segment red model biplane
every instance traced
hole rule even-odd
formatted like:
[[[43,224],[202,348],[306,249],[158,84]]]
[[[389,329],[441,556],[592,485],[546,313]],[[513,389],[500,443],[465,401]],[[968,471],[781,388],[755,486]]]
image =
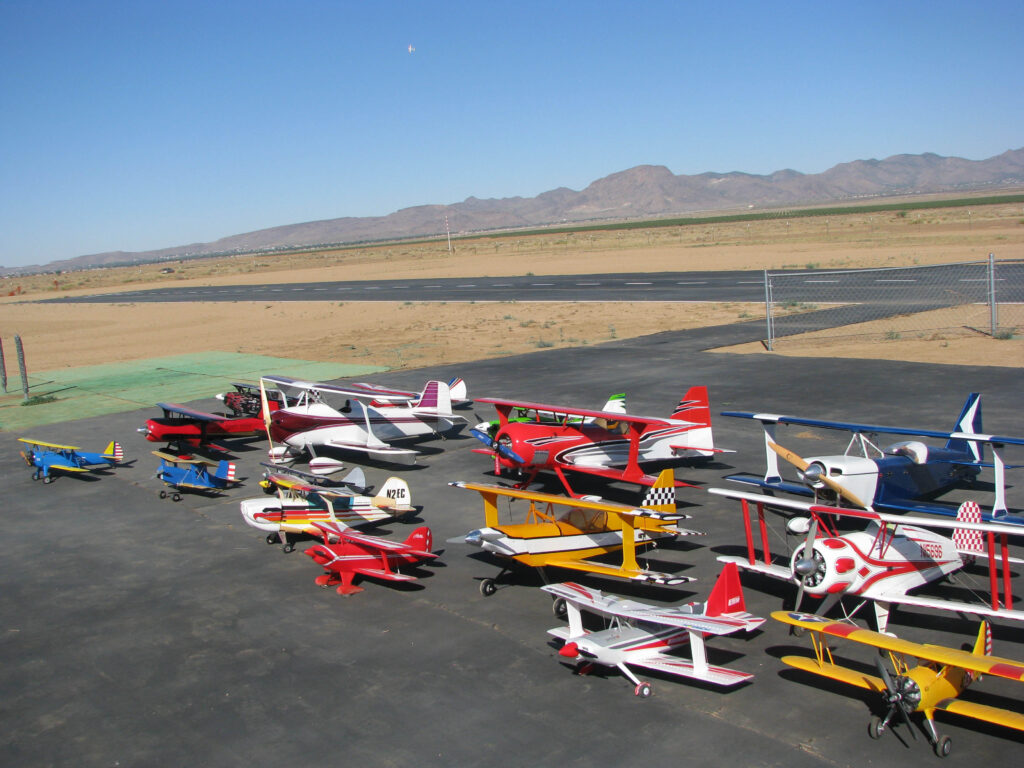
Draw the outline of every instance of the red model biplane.
[[[207,448],[223,452],[230,449],[214,441],[224,439],[252,438],[264,434],[264,421],[262,415],[232,417],[221,414],[208,413],[175,403],[156,403],[164,412],[164,416],[147,419],[145,427],[137,430],[143,433],[148,441],[202,449]],[[268,408],[273,411],[280,407],[280,401],[268,398]]]
[[[529,486],[541,470],[551,470],[557,475],[569,495],[578,498],[564,473],[571,471],[652,487],[659,477],[641,468],[643,462],[675,462],[690,458],[708,457],[721,450],[714,447],[706,386],[696,386],[689,389],[668,419],[481,397],[477,402],[494,404],[499,418],[498,428],[491,436],[489,423],[480,425],[470,432],[488,447],[474,451],[494,457],[496,475],[508,469],[525,475],[518,488]],[[523,411],[536,413],[535,420],[521,420]],[[686,487],[686,483],[675,480],[675,487]]]
[[[323,533],[324,543],[315,545],[303,552],[325,569],[325,573],[316,578],[316,583],[323,588],[337,585],[338,593],[346,596],[362,591],[362,587],[353,584],[355,577],[359,575],[389,581],[414,581],[415,577],[396,570],[402,564],[413,565],[438,556],[430,551],[432,544],[431,529],[425,526],[415,529],[403,543],[383,538],[357,533],[342,525],[331,522],[315,522],[314,525]]]

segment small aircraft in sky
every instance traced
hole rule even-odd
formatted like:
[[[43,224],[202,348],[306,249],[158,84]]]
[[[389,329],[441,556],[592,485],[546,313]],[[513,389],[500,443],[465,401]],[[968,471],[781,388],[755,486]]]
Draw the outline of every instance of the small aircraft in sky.
[[[316,583],[323,588],[337,585],[337,593],[347,596],[363,591],[362,587],[352,583],[358,575],[386,581],[405,582],[413,581],[416,577],[397,570],[404,565],[414,566],[425,560],[436,558],[436,554],[431,552],[432,536],[430,528],[425,526],[415,529],[403,543],[380,537],[357,533],[335,522],[316,522],[315,527],[319,529],[325,542],[306,549],[304,553],[325,569],[325,573],[317,577]]]
[[[257,437],[264,433],[264,421],[260,415],[232,416],[209,413],[174,403],[156,403],[163,411],[164,416],[147,419],[145,427],[138,429],[148,441],[198,449],[209,449],[224,453],[230,449],[217,441],[228,439],[241,439]],[[269,400],[269,408],[276,408],[277,401]]]
[[[923,728],[937,756],[946,757],[951,753],[951,738],[947,735],[939,735],[934,722],[935,712],[947,712],[1019,730],[1024,730],[1024,715],[996,706],[963,700],[961,696],[971,684],[986,675],[1019,682],[1024,680],[1024,664],[1013,660],[992,656],[991,633],[987,621],[982,623],[972,650],[958,650],[937,645],[912,642],[810,614],[779,611],[771,613],[772,618],[789,625],[812,632],[814,658],[790,655],[782,657],[782,662],[796,669],[878,693],[887,709],[885,717],[872,717],[868,731],[872,738],[878,739],[890,728],[897,717],[906,723],[913,738],[917,739],[910,716],[921,712]],[[837,664],[827,641],[828,637],[838,637],[879,650],[875,660],[877,676]],[[917,660],[912,664],[907,659]]]
[[[848,505],[865,509],[956,516],[956,506],[933,500],[951,489],[968,485],[976,479],[984,466],[994,469],[995,498],[986,519],[1024,525],[1024,516],[1008,513],[1005,498],[1005,466],[999,450],[1006,445],[1024,445],[1024,438],[996,436],[982,433],[981,396],[973,392],[968,397],[950,432],[829,421],[763,413],[726,412],[722,415],[758,420],[763,426],[766,451],[766,471],[763,478],[748,474],[730,475],[729,480],[756,485],[772,492],[777,491],[814,497],[816,501],[829,505]],[[803,458],[776,442],[775,433],[777,424],[794,425],[849,432],[851,436],[844,454]],[[902,440],[880,448],[875,435],[893,435],[905,438],[938,438],[946,441],[943,447],[930,446],[917,439]],[[799,483],[783,480],[779,466],[779,456],[798,469]],[[992,450],[992,463],[985,462],[984,449],[987,444]]]
[[[663,538],[703,534],[677,527],[676,523],[690,516],[676,512],[673,471],[665,469],[640,508],[593,499],[574,499],[563,496],[486,484],[451,482],[450,486],[480,492],[484,502],[485,526],[448,541],[452,543],[465,543],[512,562],[535,568],[556,567],[642,582],[673,585],[692,580],[687,577],[652,571],[641,567],[637,560],[637,549]],[[501,524],[498,506],[499,498],[507,502],[510,514],[512,500],[526,500],[529,504],[521,523]],[[494,594],[498,582],[512,565],[507,565],[496,578],[482,579],[479,590],[485,597]],[[611,552],[622,552],[619,564],[610,564],[591,559]]]
[[[646,462],[678,462],[682,459],[708,457],[721,450],[714,447],[706,386],[696,386],[689,389],[669,418],[654,418],[616,412],[596,411],[482,397],[477,402],[494,404],[499,418],[499,428],[492,434],[478,429],[471,432],[488,447],[474,451],[493,457],[496,475],[507,469],[525,477],[517,487],[526,488],[542,470],[554,471],[570,496],[577,497],[566,477],[566,471],[598,476],[611,480],[652,486],[658,477],[644,471],[640,465]],[[521,420],[522,410],[532,411],[536,416],[530,421]],[[675,481],[675,487],[685,487],[686,483]]]
[[[217,493],[238,483],[235,463],[225,460],[217,462],[202,459],[184,458],[158,451],[152,451],[153,455],[160,459],[160,465],[155,475],[159,479],[166,485],[174,489],[170,494],[172,500],[176,502],[181,500],[180,490]],[[168,492],[162,489],[159,498],[167,498]]]
[[[297,537],[321,535],[317,524],[337,523],[343,526],[363,526],[392,520],[415,512],[408,485],[402,478],[391,477],[386,480],[379,493],[373,497],[352,494],[279,476],[275,481],[278,493],[272,498],[262,497],[240,501],[240,511],[245,522],[252,527],[267,532],[266,540],[268,544],[282,543],[284,552],[293,552]]]
[[[110,442],[103,452],[87,452],[78,447],[52,443],[19,437],[19,441],[29,446],[28,450],[21,451],[21,455],[28,466],[35,468],[32,475],[33,480],[42,479],[44,483],[51,483],[54,479],[53,472],[80,473],[107,470],[124,460],[123,447],[115,441]]]
[[[709,665],[704,642],[706,636],[730,634],[741,630],[749,632],[759,627],[766,619],[747,613],[737,568],[733,563],[723,568],[707,601],[687,603],[672,607],[662,607],[609,595],[573,582],[542,586],[543,590],[564,601],[567,609],[568,625],[549,630],[549,634],[564,641],[558,653],[563,658],[577,661],[576,671],[584,675],[595,665],[617,668],[634,686],[634,694],[643,698],[651,695],[651,685],[638,679],[629,667],[634,666],[724,686],[732,686],[752,679],[753,675],[725,667]],[[583,627],[583,611],[607,618],[611,626],[599,631],[589,631]],[[681,658],[674,653],[688,647],[691,659]]]
[[[1024,611],[1013,608],[1009,564],[1024,564],[1024,560],[1008,556],[1008,537],[1024,535],[1020,526],[985,522],[976,502],[964,502],[955,521],[932,517],[897,515],[816,505],[798,500],[772,497],[729,489],[711,488],[708,492],[741,501],[747,548],[747,557],[724,555],[717,560],[798,586],[793,610],[801,610],[804,595],[823,600],[815,612],[825,615],[846,596],[862,601],[845,615],[849,618],[868,603],[873,605],[877,631],[886,631],[892,605],[906,605],[1024,622]],[[989,603],[909,593],[920,587],[947,579],[974,559],[988,559],[990,596]],[[786,531],[804,538],[780,559],[770,549],[765,509],[789,516]],[[761,542],[761,559],[757,558],[749,505],[756,504]],[[839,531],[838,523],[856,525],[859,520],[867,526],[861,530]],[[938,531],[952,531],[951,538]]]
[[[419,452],[396,446],[391,443],[455,435],[465,424],[465,418],[453,414],[448,383],[430,380],[414,405],[392,405],[376,407],[361,401],[371,399],[365,390],[296,380],[278,376],[267,376],[260,380],[277,386],[286,397],[283,407],[266,414],[267,429],[272,445],[270,453],[271,462],[286,462],[305,452],[313,454],[322,447],[362,452],[373,458],[397,464],[414,464]],[[344,397],[345,401],[339,410],[324,402],[324,394]]]

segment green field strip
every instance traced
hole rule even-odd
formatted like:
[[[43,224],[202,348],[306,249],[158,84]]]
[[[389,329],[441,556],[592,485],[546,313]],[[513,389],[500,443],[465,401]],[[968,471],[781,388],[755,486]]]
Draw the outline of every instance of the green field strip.
[[[281,375],[314,381],[328,381],[365,375],[386,370],[383,366],[343,364],[246,354],[218,352],[206,352],[119,363],[54,370],[35,373],[29,377],[29,393],[32,398],[54,397],[54,401],[25,406],[20,377],[8,375],[8,394],[0,395],[0,431],[19,431],[33,427],[153,406],[158,402],[182,402],[211,397],[231,388],[232,382],[256,382],[261,375]]]

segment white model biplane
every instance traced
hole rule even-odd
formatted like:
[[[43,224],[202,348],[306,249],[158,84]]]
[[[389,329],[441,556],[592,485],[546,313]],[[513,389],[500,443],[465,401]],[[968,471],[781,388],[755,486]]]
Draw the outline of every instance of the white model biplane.
[[[1009,565],[1024,562],[1008,555],[1008,537],[1024,535],[1019,526],[984,522],[978,504],[965,501],[956,520],[918,516],[892,515],[861,510],[820,506],[797,500],[772,497],[728,489],[712,488],[708,492],[741,501],[748,556],[719,556],[717,560],[797,585],[795,610],[800,610],[804,595],[824,600],[815,612],[825,614],[846,596],[862,601],[846,615],[852,615],[869,601],[873,602],[877,631],[886,632],[891,606],[906,605],[1024,622],[1024,610],[1014,610]],[[915,589],[945,579],[960,570],[972,559],[988,559],[990,601],[968,601],[910,593]],[[789,516],[786,532],[805,537],[780,559],[771,552],[765,510]],[[749,506],[756,505],[762,557],[757,557]],[[848,524],[862,521],[866,528],[840,532],[838,524]],[[937,531],[953,531],[950,538]]]
[[[319,524],[339,524],[347,527],[368,525],[396,519],[416,511],[413,505],[408,484],[399,477],[388,478],[376,496],[357,495],[306,483],[282,475],[273,477],[273,485],[277,490],[276,496],[248,499],[240,501],[240,511],[245,522],[252,527],[267,532],[266,540],[268,544],[282,543],[285,552],[293,551],[297,536],[320,536]]]
[[[363,401],[375,398],[364,389],[301,381],[279,376],[261,377],[261,386],[267,383],[281,391],[285,401],[282,407],[271,412],[265,409],[268,433],[272,444],[269,458],[275,462],[289,461],[306,452],[314,456],[319,448],[331,448],[365,453],[375,459],[397,464],[413,464],[419,454],[416,450],[396,446],[392,443],[420,440],[438,436],[445,437],[456,434],[465,424],[465,418],[453,414],[449,386],[446,382],[430,381],[414,402],[407,405],[375,406]],[[344,398],[344,404],[336,408],[323,401],[327,395]]]
[[[831,505],[849,505],[862,509],[955,516],[957,506],[934,500],[952,489],[973,483],[983,468],[990,467],[994,470],[995,496],[986,519],[1024,525],[1024,516],[1008,513],[1005,496],[1005,464],[1000,453],[1006,445],[1023,446],[1024,438],[991,435],[982,432],[981,396],[973,392],[968,397],[950,432],[898,427],[892,427],[796,417],[766,413],[725,412],[721,415],[751,419],[761,422],[764,432],[766,470],[763,478],[749,474],[731,475],[728,480],[756,485],[770,492],[778,491],[814,497],[816,501]],[[781,424],[842,431],[851,434],[845,453],[804,458],[776,442],[776,427]],[[779,457],[796,467],[799,482],[785,481],[779,467]],[[892,435],[903,439],[881,448],[877,435]],[[943,446],[927,445],[918,437],[946,440]],[[985,446],[991,448],[992,462],[985,460]]]
[[[618,668],[633,684],[635,695],[645,697],[651,694],[651,684],[639,680],[629,667],[636,666],[667,674],[695,679],[721,686],[732,686],[750,680],[753,675],[728,668],[708,664],[704,637],[754,630],[766,620],[747,612],[736,565],[729,564],[724,567],[707,601],[693,602],[671,607],[661,607],[609,595],[573,582],[542,586],[543,590],[566,602],[568,626],[551,629],[548,633],[564,642],[559,652],[560,657],[577,661],[577,673],[586,674],[594,664]],[[612,624],[606,629],[595,631],[584,629],[583,611],[606,617]],[[679,657],[674,652],[690,648],[690,659]]]

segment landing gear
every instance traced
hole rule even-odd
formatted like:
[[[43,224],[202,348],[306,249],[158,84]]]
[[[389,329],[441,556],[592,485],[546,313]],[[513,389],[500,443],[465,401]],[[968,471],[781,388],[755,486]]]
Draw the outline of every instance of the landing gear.
[[[490,578],[486,578],[480,582],[479,589],[482,596],[489,597],[493,595],[497,590],[497,586],[495,580]]]
[[[182,498],[180,493],[174,492],[171,497],[173,502],[179,502]]]
[[[886,729],[886,726],[881,717],[873,716],[868,725],[868,734],[873,739],[880,739]]]
[[[41,476],[41,474],[39,470],[35,470],[32,474],[32,480],[35,481],[39,480]]]
[[[934,743],[933,748],[936,755],[941,758],[947,757],[951,751],[951,738],[948,736],[943,736]]]
[[[552,604],[552,612],[556,618],[563,619],[566,617],[567,611],[566,602],[564,598],[555,598]]]
[[[280,536],[276,533],[269,533],[265,538],[266,544],[271,545],[276,544],[280,542]]]
[[[160,499],[165,499],[167,496],[167,492],[164,490],[160,490],[158,495]]]
[[[634,692],[635,696],[642,698],[646,698],[650,697],[652,693],[652,689],[650,684],[646,682],[641,682],[635,686]]]
[[[50,484],[54,481],[54,477],[51,475],[45,475],[43,478],[43,482],[46,484]]]

